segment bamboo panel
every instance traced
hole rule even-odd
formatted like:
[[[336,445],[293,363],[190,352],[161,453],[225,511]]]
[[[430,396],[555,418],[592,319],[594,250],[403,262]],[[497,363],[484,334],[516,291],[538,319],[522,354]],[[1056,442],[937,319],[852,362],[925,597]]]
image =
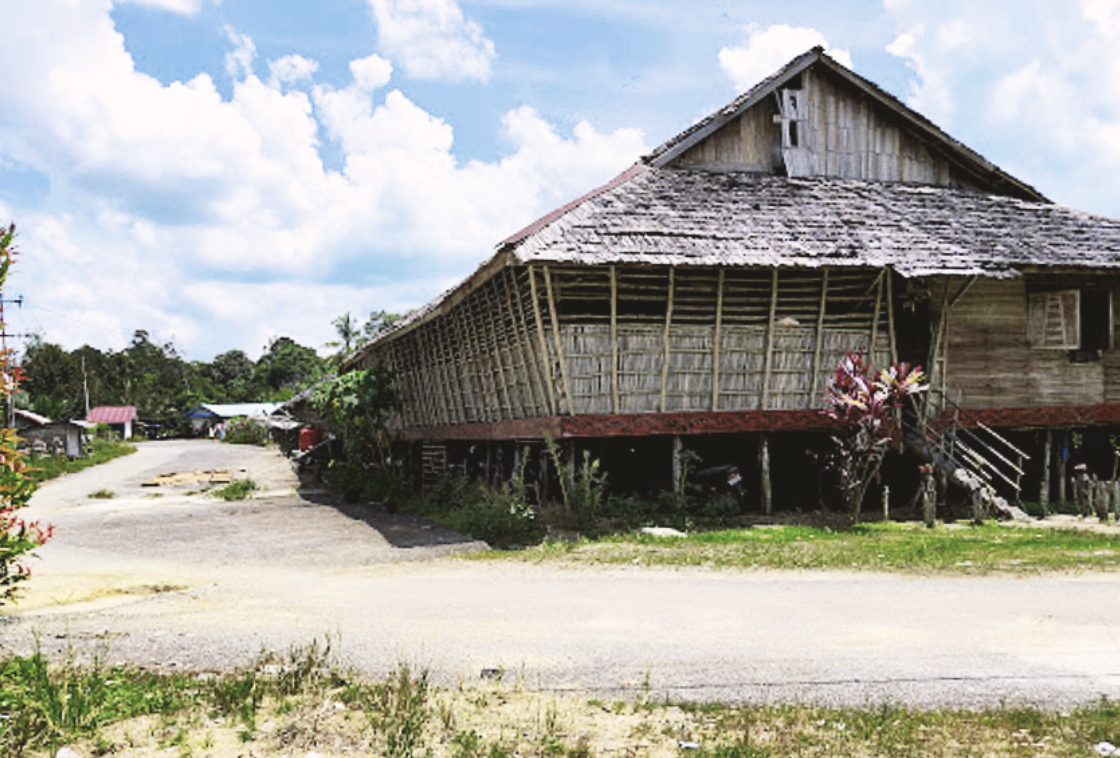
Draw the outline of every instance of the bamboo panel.
[[[577,414],[603,414],[612,412],[611,380],[612,355],[609,326],[590,325],[577,327],[567,327],[561,330],[561,342],[569,363],[573,404]]]
[[[662,326],[620,326],[618,330],[619,356],[619,392],[622,413],[638,413],[657,412],[660,400],[661,361],[663,357]]]
[[[714,347],[714,327],[674,326],[670,335],[671,347],[666,389],[666,410],[671,411],[700,411],[709,409],[711,400],[712,366]]]

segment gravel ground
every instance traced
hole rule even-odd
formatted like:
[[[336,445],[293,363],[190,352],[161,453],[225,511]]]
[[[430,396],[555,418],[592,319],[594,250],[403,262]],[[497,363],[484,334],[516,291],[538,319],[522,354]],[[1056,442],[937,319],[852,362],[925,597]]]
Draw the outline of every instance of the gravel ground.
[[[36,496],[29,514],[56,524],[56,538],[42,550],[22,601],[0,615],[0,651],[25,653],[37,645],[50,656],[100,654],[110,660],[155,667],[223,670],[246,664],[264,649],[278,652],[328,636],[344,662],[376,676],[403,662],[427,667],[445,683],[477,679],[483,669],[501,669],[533,688],[587,692],[603,697],[645,693],[679,699],[769,702],[799,701],[859,705],[869,702],[970,706],[1006,702],[1059,707],[1104,695],[1120,699],[1120,575],[936,578],[867,574],[562,567],[458,560],[455,555],[484,546],[421,520],[391,515],[369,506],[345,506],[317,493],[298,492],[289,465],[274,451],[202,441],[145,442],[135,455],[49,483]],[[155,475],[211,469],[241,470],[261,486],[254,499],[228,504],[189,488],[144,487]],[[112,490],[112,499],[90,499],[90,492]]]

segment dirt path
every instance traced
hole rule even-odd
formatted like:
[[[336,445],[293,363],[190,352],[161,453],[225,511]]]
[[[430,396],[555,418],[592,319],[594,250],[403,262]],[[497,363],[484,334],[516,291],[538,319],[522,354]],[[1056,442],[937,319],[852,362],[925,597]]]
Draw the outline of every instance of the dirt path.
[[[483,669],[503,669],[533,687],[581,690],[608,696],[646,691],[675,699],[792,700],[853,704],[884,700],[925,705],[1024,702],[1053,706],[1120,694],[1120,577],[1113,574],[1035,578],[927,578],[864,574],[569,568],[455,560],[452,555],[480,545],[419,520],[321,503],[297,495],[289,465],[274,452],[202,442],[145,443],[134,456],[48,484],[36,495],[31,514],[55,523],[58,537],[43,550],[24,600],[0,618],[0,649],[27,652],[36,642],[51,655],[107,650],[108,661],[220,670],[249,662],[264,648],[279,652],[330,634],[343,659],[367,673],[381,673],[403,661],[428,667],[445,681],[477,678]],[[230,503],[178,490],[140,486],[157,474],[220,468],[245,470],[262,488],[254,500]],[[89,499],[100,488],[114,491],[113,499]]]

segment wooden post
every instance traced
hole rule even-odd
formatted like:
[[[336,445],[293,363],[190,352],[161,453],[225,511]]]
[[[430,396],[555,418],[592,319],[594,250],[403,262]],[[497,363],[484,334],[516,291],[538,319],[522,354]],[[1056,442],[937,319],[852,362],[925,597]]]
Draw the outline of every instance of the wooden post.
[[[719,398],[720,382],[722,326],[723,306],[725,278],[725,269],[721,267],[718,271],[716,318],[715,322],[712,367],[712,374],[711,411],[719,411]]]
[[[920,486],[920,493],[924,523],[928,528],[932,528],[936,525],[937,485],[934,472],[934,466],[925,464],[922,468],[922,476]]]
[[[1120,481],[1114,481],[1111,484],[1111,494],[1112,520],[1114,524],[1120,524]]]
[[[610,281],[610,330],[611,352],[611,376],[612,410],[614,414],[620,413],[619,377],[619,351],[617,335],[617,306],[618,300],[617,273],[616,268],[613,264],[609,269]]]
[[[1042,459],[1043,470],[1039,493],[1039,503],[1043,519],[1048,515],[1051,486],[1051,468],[1053,448],[1052,450],[1053,435],[1052,430],[1047,429],[1044,435],[1044,439]]]
[[[821,295],[816,331],[811,386],[810,407],[820,407],[818,401],[820,389],[820,367],[823,347],[825,318],[829,281],[829,270],[827,267],[823,269]]]
[[[675,267],[669,267],[668,298],[663,333],[662,366],[660,388],[660,408],[661,412],[667,411],[667,388],[671,357],[671,346],[670,333],[674,306],[675,274]]]
[[[984,513],[985,507],[982,488],[978,487],[974,487],[970,492],[972,509],[972,523],[975,525],[982,525],[984,520]]]
[[[874,365],[875,361],[875,353],[883,295],[883,279],[887,269],[883,269],[878,278],[876,284],[876,294],[874,312],[872,320],[870,336],[870,342],[868,350],[868,358]]]
[[[520,326],[521,335],[519,339],[522,364],[525,372],[525,379],[530,390],[534,412],[530,415],[552,415],[553,411],[546,387],[547,377],[543,372],[542,362],[546,357],[542,355],[540,360],[534,360],[530,330],[525,314],[523,299],[524,290],[519,285],[512,271],[508,267],[504,278],[507,306],[510,310],[511,318],[515,318],[515,326]],[[513,294],[516,293],[516,307]]]
[[[770,468],[770,458],[767,434],[761,434],[759,440],[760,497],[762,510],[765,515],[770,515],[772,511],[772,492]]]
[[[557,359],[559,365],[563,390],[563,394],[567,400],[569,414],[575,415],[574,398],[572,394],[572,387],[568,375],[568,368],[562,340],[549,269],[548,266],[543,266],[542,272],[545,284],[549,308],[549,314],[552,327]]]
[[[890,349],[890,360],[894,363],[898,362],[897,342],[893,296],[893,289],[891,272],[885,269],[886,283],[886,304],[888,316],[889,337]]]
[[[883,485],[881,489],[882,520],[885,522],[890,520],[890,490],[889,485]]]
[[[672,489],[675,494],[683,494],[682,467],[682,457],[683,447],[681,435],[673,435],[672,440],[672,458],[671,462],[672,478]]]
[[[762,391],[759,409],[768,410],[770,382],[772,367],[774,331],[779,281],[779,269],[775,266],[772,270],[772,286],[765,342],[764,371]]]
[[[537,327],[540,351],[540,359],[544,368],[544,373],[550,415],[558,415],[560,411],[555,395],[555,375],[551,368],[551,359],[544,328],[543,321],[540,310],[540,303],[533,266],[529,266],[528,271],[534,315]]]

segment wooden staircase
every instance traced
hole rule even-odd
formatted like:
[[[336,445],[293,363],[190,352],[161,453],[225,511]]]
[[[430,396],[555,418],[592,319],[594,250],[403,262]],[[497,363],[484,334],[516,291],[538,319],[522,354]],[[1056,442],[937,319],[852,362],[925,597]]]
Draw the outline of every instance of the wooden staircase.
[[[908,445],[928,461],[942,468],[953,482],[970,490],[987,509],[997,510],[1015,519],[1031,519],[1027,514],[1000,495],[1000,491],[1010,494],[1013,502],[1020,502],[1025,463],[1031,457],[997,432],[979,421],[965,422],[961,408],[943,393],[931,390],[927,393],[923,405],[907,415],[904,425]]]

